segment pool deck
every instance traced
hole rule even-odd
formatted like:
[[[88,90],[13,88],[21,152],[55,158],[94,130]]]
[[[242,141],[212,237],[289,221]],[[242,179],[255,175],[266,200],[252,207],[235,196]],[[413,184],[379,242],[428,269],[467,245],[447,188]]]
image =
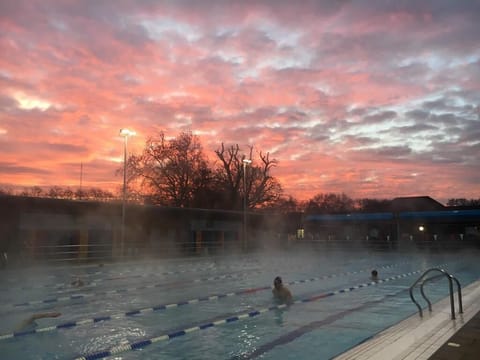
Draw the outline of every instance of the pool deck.
[[[480,312],[479,312],[456,333],[432,355],[429,360],[477,360],[480,356]]]
[[[480,348],[480,280],[462,289],[463,314],[458,314],[458,297],[455,293],[456,319],[452,321],[451,316],[450,298],[448,297],[432,305],[433,310],[430,314],[426,309],[423,318],[416,314],[393,326],[379,333],[367,341],[334,358],[334,360],[421,360],[479,360]]]

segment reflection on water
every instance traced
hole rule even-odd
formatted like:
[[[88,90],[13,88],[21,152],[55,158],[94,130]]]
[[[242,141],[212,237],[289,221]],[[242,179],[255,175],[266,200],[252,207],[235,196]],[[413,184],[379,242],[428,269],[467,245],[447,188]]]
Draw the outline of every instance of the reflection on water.
[[[260,338],[258,330],[256,324],[248,322],[242,324],[242,328],[239,333],[238,338],[238,343],[241,349],[241,353],[246,353],[252,349],[252,347],[254,348]]]
[[[286,311],[286,309],[276,309],[274,312],[275,323],[280,326],[283,326],[284,322],[283,315],[284,311]]]

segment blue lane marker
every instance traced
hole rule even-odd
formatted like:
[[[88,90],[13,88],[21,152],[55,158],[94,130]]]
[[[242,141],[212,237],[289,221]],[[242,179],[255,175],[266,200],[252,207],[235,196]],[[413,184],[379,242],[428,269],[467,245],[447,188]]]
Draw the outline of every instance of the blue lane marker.
[[[88,354],[75,358],[75,360],[88,360],[99,359],[136,349],[142,348],[160,341],[166,341],[173,338],[182,336],[195,331],[205,330],[211,327],[217,326],[237,321],[254,317],[272,310],[286,308],[288,305],[281,304],[253,311],[203,324],[198,325],[171,333],[164,334],[148,339],[144,339],[128,344],[124,344],[113,347],[110,349]],[[363,283],[356,286],[327,293],[318,295],[308,298],[294,301],[292,305],[295,304],[310,302],[319,300],[331,296],[346,292],[395,280],[419,273],[425,270],[419,270],[407,273],[390,277],[385,279],[381,279],[367,283]]]
[[[51,303],[56,302],[59,300],[55,298],[53,299],[47,299],[42,302],[46,303]]]
[[[98,322],[110,320],[113,318],[110,316],[99,316],[101,317],[96,317],[92,319],[94,323],[95,322]]]
[[[66,323],[60,324],[55,327],[58,329],[64,328],[68,328],[75,327],[77,325],[76,322],[70,322]]]
[[[169,338],[173,338],[182,336],[186,334],[185,330],[181,330],[170,334],[168,334]],[[150,343],[151,345],[151,341],[150,339]]]
[[[135,315],[140,314],[140,310],[133,310],[131,311],[127,312],[126,311],[125,316],[131,316]]]
[[[14,336],[22,336],[35,333],[35,329],[26,331],[14,332],[14,334],[13,332]]]
[[[137,349],[142,348],[151,344],[151,340],[146,340],[142,341],[139,342],[131,344],[132,349]]]

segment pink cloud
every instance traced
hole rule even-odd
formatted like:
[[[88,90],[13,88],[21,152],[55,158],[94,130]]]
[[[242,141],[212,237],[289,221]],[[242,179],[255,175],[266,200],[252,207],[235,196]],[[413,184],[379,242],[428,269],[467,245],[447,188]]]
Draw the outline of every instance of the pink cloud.
[[[128,1],[75,3],[32,1],[0,4],[0,50],[4,55],[0,59],[0,138],[2,182],[24,185],[60,185],[78,183],[78,174],[74,170],[81,161],[89,171],[84,180],[93,185],[114,187],[122,180],[114,175],[123,154],[118,129],[131,126],[139,134],[131,143],[131,151],[141,151],[145,139],[162,129],[174,136],[181,130],[198,131],[209,157],[222,142],[269,151],[280,163],[274,170],[288,194],[304,199],[319,192],[344,192],[353,197],[390,197],[412,195],[412,190],[441,199],[452,197],[477,198],[480,190],[474,169],[478,167],[478,112],[480,80],[478,65],[480,55],[473,34],[478,34],[479,19],[474,4],[452,3],[442,7],[434,2],[366,5],[361,7],[349,2],[257,2],[253,1],[223,2],[132,2]]]

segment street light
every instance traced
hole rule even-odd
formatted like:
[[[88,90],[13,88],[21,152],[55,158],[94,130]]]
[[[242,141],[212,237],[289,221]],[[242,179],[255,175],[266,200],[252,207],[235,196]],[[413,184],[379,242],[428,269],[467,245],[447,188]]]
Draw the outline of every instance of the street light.
[[[125,230],[125,225],[126,203],[127,192],[126,185],[127,161],[127,147],[128,137],[136,135],[135,132],[125,128],[121,128],[119,132],[120,136],[124,138],[124,144],[123,175],[123,189],[122,212],[121,236],[121,256],[125,255],[124,254]]]
[[[247,229],[247,198],[246,177],[246,171],[247,165],[251,164],[252,160],[248,159],[244,159],[242,160],[243,166],[243,194],[244,192],[243,201],[243,249],[246,250],[247,234],[246,235]]]

